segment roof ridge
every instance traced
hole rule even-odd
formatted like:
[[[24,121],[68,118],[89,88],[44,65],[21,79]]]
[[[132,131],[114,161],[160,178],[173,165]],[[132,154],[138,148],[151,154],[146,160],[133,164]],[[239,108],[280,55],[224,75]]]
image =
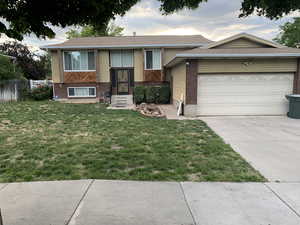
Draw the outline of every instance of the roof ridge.
[[[249,39],[251,41],[257,42],[262,44],[270,46],[276,48],[282,48],[283,46],[270,40],[259,37],[249,33],[243,32],[242,33],[238,33],[234,35],[233,35],[210,44],[205,47],[208,48],[212,48],[223,45],[223,44],[231,42],[241,38]]]
[[[115,36],[98,36],[82,37],[75,37],[70,39],[88,38],[103,38],[101,37],[109,38],[113,38],[130,37],[197,37],[197,36],[207,39],[207,38],[200,34],[196,34],[198,35],[134,35],[136,36],[131,35]],[[69,38],[68,40],[70,40]]]
[[[199,34],[200,35],[157,35],[123,36],[110,36],[88,37],[84,37],[72,38],[65,41],[64,42],[51,45],[42,46],[42,48],[56,48],[54,47],[63,48],[68,48],[74,47],[72,48],[81,47],[79,48],[91,47],[100,48],[101,46],[109,48],[118,47],[154,47],[196,47],[208,44],[214,42],[210,40]]]

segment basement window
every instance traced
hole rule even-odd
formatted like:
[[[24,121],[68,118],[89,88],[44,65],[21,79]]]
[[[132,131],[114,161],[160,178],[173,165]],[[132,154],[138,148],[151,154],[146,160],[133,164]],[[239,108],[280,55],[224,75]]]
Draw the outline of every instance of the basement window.
[[[94,87],[68,87],[68,97],[96,97],[96,88]]]

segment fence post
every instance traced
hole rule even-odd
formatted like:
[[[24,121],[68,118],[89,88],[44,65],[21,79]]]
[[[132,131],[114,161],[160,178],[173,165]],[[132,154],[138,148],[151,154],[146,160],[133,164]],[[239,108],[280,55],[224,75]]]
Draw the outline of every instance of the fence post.
[[[17,84],[15,81],[14,88],[15,89],[14,96],[15,94],[14,98],[17,102],[18,99],[18,91],[17,87],[18,89]]]
[[[0,225],[3,225],[2,215],[1,212],[1,207],[0,209]]]

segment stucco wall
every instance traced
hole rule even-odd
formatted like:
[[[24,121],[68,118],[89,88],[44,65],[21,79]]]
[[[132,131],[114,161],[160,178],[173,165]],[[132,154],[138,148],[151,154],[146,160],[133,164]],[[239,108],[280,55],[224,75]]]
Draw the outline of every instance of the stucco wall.
[[[181,100],[181,96],[183,95],[185,101],[186,91],[186,64],[183,62],[182,62],[171,69],[171,73],[173,81],[172,84],[172,88],[173,100],[174,102],[177,100]]]
[[[99,60],[100,78],[100,82],[110,82],[110,78],[109,55],[109,51],[107,50],[103,50],[99,51],[99,57],[98,55]]]
[[[110,68],[109,61],[110,63],[109,56],[109,50],[101,50],[99,51],[98,52],[98,58],[97,60],[99,64],[99,78],[97,74],[97,82],[110,82]],[[135,49],[134,52],[134,72],[135,82],[143,82],[144,80],[144,53],[142,49]],[[52,65],[52,79],[53,79],[55,83],[61,83],[64,82],[60,80],[60,76],[59,59],[57,51],[52,51],[51,53]],[[164,65],[172,59],[176,54],[189,49],[167,48],[162,51],[162,64]]]
[[[163,51],[162,59],[163,65],[165,65],[174,58],[176,54],[180,53],[187,50],[191,50],[190,49],[176,48],[165,48]]]
[[[51,51],[51,65],[52,75],[52,79],[54,83],[60,83],[60,72],[59,63],[59,59],[57,51]]]
[[[296,59],[227,59],[219,60],[199,60],[198,67],[198,73],[226,73],[245,72],[243,73],[252,72],[295,72],[297,68],[297,64]]]
[[[144,77],[143,75],[144,69],[144,65],[143,61],[144,59],[143,54],[143,50],[136,49],[135,51],[134,49],[134,76],[135,82],[139,82],[144,81]]]
[[[144,53],[142,49],[138,49],[134,50],[134,71],[135,81],[138,82],[144,81]],[[166,48],[162,50],[162,67],[172,59],[174,58],[176,54],[186,50],[188,49],[168,48]]]

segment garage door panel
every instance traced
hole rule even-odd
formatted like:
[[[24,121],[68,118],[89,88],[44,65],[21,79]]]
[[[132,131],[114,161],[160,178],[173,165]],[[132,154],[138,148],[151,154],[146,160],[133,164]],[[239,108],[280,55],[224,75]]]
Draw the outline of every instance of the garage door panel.
[[[201,89],[199,89],[199,94],[203,94],[205,95],[211,93],[228,93],[226,92],[233,93],[239,93],[244,92],[260,94],[265,94],[262,92],[273,92],[282,93],[282,91],[290,91],[290,85],[291,81],[279,84],[273,83],[272,85],[264,84],[257,84],[251,81],[251,85],[254,85],[249,87],[250,84],[235,84],[233,85],[229,83],[219,84],[220,85],[211,83],[213,84],[204,83],[209,86],[202,86],[201,84]],[[263,93],[258,93],[261,92]]]
[[[288,103],[284,95],[292,93],[293,85],[293,74],[253,74],[227,75],[221,74],[219,75],[200,75],[198,78],[198,115],[278,115],[285,114],[288,109]]]
[[[215,96],[211,97],[207,96],[208,97],[202,98],[199,102],[199,104],[230,104],[241,104],[245,105],[250,104],[277,104],[282,104],[287,102],[286,98],[285,97],[281,95],[265,96],[252,96],[246,95],[237,97],[233,97],[229,95],[228,96],[220,95],[219,96]]]
[[[278,112],[280,112],[275,114],[276,115],[282,115],[286,113],[286,109],[287,105],[284,107],[283,105],[277,104],[278,105],[264,106],[259,106],[255,105],[255,109],[252,105],[243,105],[245,106],[237,105],[233,105],[229,107],[228,106],[228,105],[224,106],[220,105],[216,107],[217,106],[208,106],[204,108],[198,110],[198,115],[203,115],[201,116],[210,115],[261,115],[274,115],[274,113],[274,111]]]
[[[279,96],[283,97],[282,94],[283,93],[290,94],[290,88],[283,88],[280,90],[274,90],[262,87],[255,90],[246,90],[242,88],[236,88],[236,89],[232,87],[231,90],[217,91],[209,90],[205,90],[199,91],[199,94],[201,94],[202,98],[206,98],[223,96],[226,98],[227,96],[232,97],[248,96],[263,97],[270,97],[274,96],[278,97]]]
[[[254,81],[259,81],[272,80],[276,81],[283,80],[283,81],[290,80],[294,80],[289,76],[293,73],[277,73],[273,74],[265,73],[253,73],[255,74],[249,73],[245,74],[206,74],[200,75],[200,80],[210,81],[215,83],[217,81],[226,82],[237,81],[235,82]]]

